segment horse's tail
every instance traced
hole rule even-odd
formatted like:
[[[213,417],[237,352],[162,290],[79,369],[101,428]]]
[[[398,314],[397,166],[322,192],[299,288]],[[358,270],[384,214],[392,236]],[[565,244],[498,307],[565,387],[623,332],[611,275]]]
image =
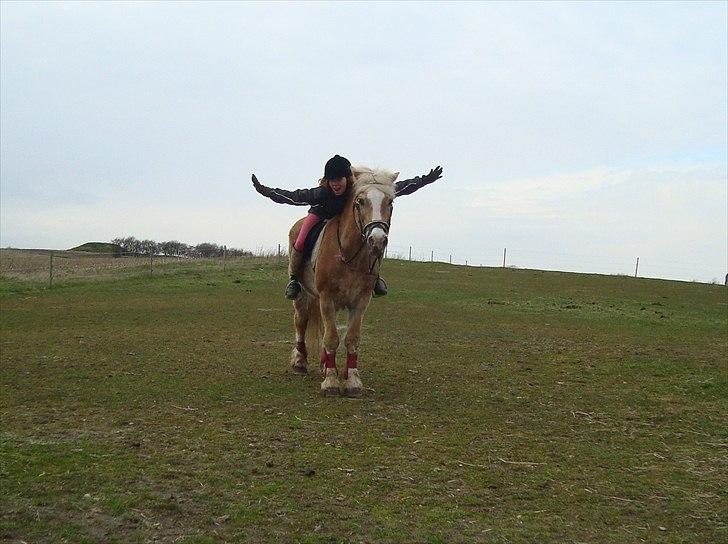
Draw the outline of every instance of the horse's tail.
[[[307,295],[307,307],[308,321],[306,331],[306,345],[311,349],[317,361],[319,357],[322,349],[323,327],[318,299]]]

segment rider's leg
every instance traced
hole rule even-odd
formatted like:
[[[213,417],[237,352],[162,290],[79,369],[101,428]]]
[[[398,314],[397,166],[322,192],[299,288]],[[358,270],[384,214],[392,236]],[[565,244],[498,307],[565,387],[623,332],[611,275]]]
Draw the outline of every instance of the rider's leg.
[[[383,296],[387,294],[388,291],[386,283],[382,278],[378,276],[373,289],[375,297]]]
[[[296,299],[301,290],[301,286],[298,280],[303,262],[303,255],[305,240],[312,227],[321,219],[314,214],[309,213],[304,220],[295,242],[290,250],[289,261],[289,272],[290,280],[285,289],[285,296],[289,299]]]

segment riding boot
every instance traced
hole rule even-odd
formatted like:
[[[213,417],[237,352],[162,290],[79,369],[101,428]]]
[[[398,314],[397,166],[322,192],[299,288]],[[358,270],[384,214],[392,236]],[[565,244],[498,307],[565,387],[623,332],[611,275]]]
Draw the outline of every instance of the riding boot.
[[[297,298],[301,291],[301,285],[297,279],[300,273],[303,262],[303,252],[299,252],[295,248],[291,248],[289,258],[289,270],[290,280],[285,289],[285,297],[292,300]]]
[[[374,291],[374,296],[377,297],[386,295],[388,291],[386,283],[381,277],[378,277],[375,283],[373,291]]]

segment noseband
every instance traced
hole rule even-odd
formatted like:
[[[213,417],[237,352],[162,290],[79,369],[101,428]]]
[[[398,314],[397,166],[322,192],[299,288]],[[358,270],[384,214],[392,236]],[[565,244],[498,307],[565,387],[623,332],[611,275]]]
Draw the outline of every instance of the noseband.
[[[360,222],[357,221],[362,237],[366,240],[371,236],[372,231],[376,228],[381,228],[388,236],[390,225],[383,221],[373,221],[368,223],[362,227]]]

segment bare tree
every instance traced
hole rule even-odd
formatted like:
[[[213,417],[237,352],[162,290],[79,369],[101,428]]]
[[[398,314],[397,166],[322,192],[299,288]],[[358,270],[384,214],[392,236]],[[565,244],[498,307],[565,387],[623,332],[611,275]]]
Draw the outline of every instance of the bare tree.
[[[158,251],[158,243],[152,240],[147,239],[143,240],[139,243],[140,247],[140,252],[147,255],[155,255]]]
[[[134,253],[138,253],[140,248],[139,246],[139,242],[136,238],[132,236],[126,237],[121,237],[113,239],[111,242],[120,246],[123,253],[127,254]]]
[[[201,243],[193,246],[176,240],[157,242],[149,239],[139,240],[132,236],[115,238],[110,242],[119,246],[124,254],[144,254],[148,255],[153,254],[162,253],[167,256],[180,256],[209,258],[216,257],[221,257],[223,253],[223,247],[217,244],[208,242]],[[248,257],[253,257],[252,251],[234,248],[227,248],[227,253],[229,256]]]
[[[196,253],[198,253],[200,257],[207,258],[219,256],[222,254],[222,248],[216,244],[207,242],[205,243],[198,244],[195,248]]]

